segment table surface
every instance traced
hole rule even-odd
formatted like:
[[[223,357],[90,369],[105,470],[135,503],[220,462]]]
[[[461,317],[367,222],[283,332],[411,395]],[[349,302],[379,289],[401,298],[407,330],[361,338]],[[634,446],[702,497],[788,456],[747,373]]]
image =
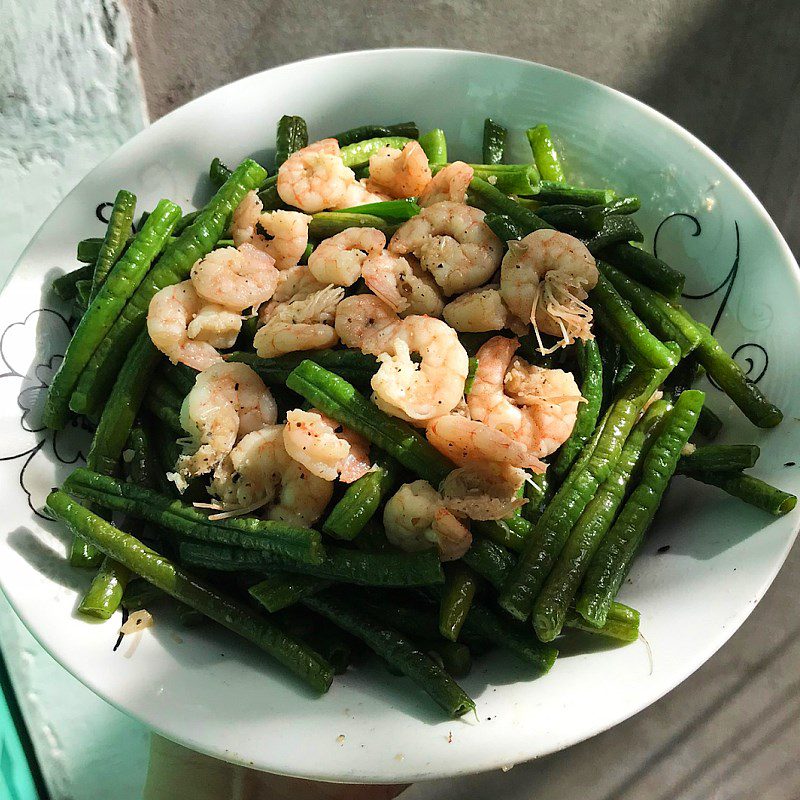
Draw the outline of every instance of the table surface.
[[[96,34],[96,57],[85,74],[119,96],[104,112],[103,133],[70,125],[57,183],[36,213],[43,218],[73,181],[143,123],[135,108],[143,85],[152,119],[205,91],[252,72],[303,57],[337,51],[386,46],[429,46],[487,50],[543,62],[602,81],[649,103],[695,133],[733,166],[762,200],[795,252],[800,244],[800,153],[796,145],[800,116],[800,59],[797,48],[800,5],[793,0],[766,3],[726,0],[646,0],[635,5],[615,0],[556,0],[537,6],[517,0],[489,4],[478,0],[439,0],[381,6],[350,0],[329,6],[307,1],[227,0],[223,13],[215,0],[128,0],[142,83],[130,69],[128,21],[117,0],[65,0],[50,27],[71,26],[83,36]],[[800,681],[800,602],[793,583],[800,570],[800,551],[796,547],[768,594],[743,627],[718,654],[673,692],[634,718],[583,744],[510,771],[417,785],[402,796],[411,800],[460,797],[517,799],[581,797],[585,800],[698,800],[760,797],[764,800],[787,800],[800,796]],[[85,690],[50,661],[4,607],[0,609],[0,633],[54,798],[126,800],[137,797],[144,770],[146,732]],[[22,99],[17,118],[0,117],[0,174],[42,189],[48,183],[35,164],[48,143],[28,144],[29,158],[8,161],[8,147],[37,120]],[[14,209],[15,217],[0,216],[18,239],[1,250],[0,283],[5,277],[15,248],[39,221]],[[58,74],[65,87],[85,79],[63,70]],[[95,28],[70,23],[70,16],[98,21]],[[118,71],[108,76],[108,57],[119,55]],[[56,47],[54,38],[42,37],[43,54]],[[31,0],[45,12],[55,0]],[[102,757],[86,755],[103,740]]]

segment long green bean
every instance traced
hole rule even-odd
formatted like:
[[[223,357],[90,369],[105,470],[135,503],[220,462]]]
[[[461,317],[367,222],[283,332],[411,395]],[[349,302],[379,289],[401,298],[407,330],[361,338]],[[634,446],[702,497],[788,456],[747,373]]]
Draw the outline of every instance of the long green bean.
[[[614,201],[618,195],[611,189],[598,189],[579,187],[548,180],[543,178],[540,183],[539,190],[535,196],[536,201],[546,204],[569,204],[590,206],[597,205],[605,205]]]
[[[108,339],[109,333],[116,324],[126,305],[144,279],[151,264],[162,248],[180,214],[179,207],[167,200],[162,199],[127,249],[124,255],[112,268],[80,322],[68,346],[62,363],[51,384],[44,410],[44,422],[47,427],[61,429],[65,424],[80,378],[85,375],[94,355]],[[126,354],[127,349],[116,356],[121,359]],[[79,407],[72,409],[83,413],[87,410]]]
[[[669,300],[679,300],[684,287],[685,276],[651,254],[640,248],[622,242],[604,248],[598,252],[598,256],[626,274],[631,278],[666,296]]]
[[[689,389],[680,395],[644,460],[640,480],[623,507],[616,521],[603,539],[587,570],[580,595],[576,603],[576,609],[587,621],[599,627],[605,624],[610,604],[614,599],[658,507],[674,472],[682,449],[693,432],[704,398],[703,392]]]
[[[756,445],[710,445],[698,447],[690,453],[681,456],[676,471],[681,474],[692,472],[737,472],[754,467],[760,455],[760,448]]]
[[[341,148],[364,140],[382,137],[404,137],[410,139],[419,139],[419,131],[415,122],[403,122],[385,126],[377,125],[364,125],[349,129],[334,136]]]
[[[91,542],[108,556],[175,598],[195,609],[260,647],[318,692],[323,693],[329,688],[333,675],[332,667],[315,652],[300,642],[293,639],[266,618],[257,615],[244,606],[184,570],[144,545],[134,537],[116,528],[90,512],[62,491],[57,490],[48,495],[47,506],[55,517],[67,525],[74,534]]]
[[[797,501],[796,496],[785,492],[753,476],[741,473],[698,471],[684,473],[689,477],[700,482],[717,487],[730,494],[757,508],[761,509],[775,516],[783,516],[795,508]]]
[[[96,297],[100,288],[114,265],[120,258],[127,243],[131,231],[136,205],[136,196],[125,190],[120,190],[115,199],[109,218],[106,231],[95,262],[91,288],[90,301]]]

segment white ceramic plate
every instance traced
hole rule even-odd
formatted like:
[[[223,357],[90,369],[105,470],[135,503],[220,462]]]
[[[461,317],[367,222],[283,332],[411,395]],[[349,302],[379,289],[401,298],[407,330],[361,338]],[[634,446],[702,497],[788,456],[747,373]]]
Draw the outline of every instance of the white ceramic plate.
[[[123,186],[138,194],[140,211],[166,196],[189,208],[208,197],[207,165],[215,154],[232,166],[245,156],[268,157],[278,117],[287,112],[304,115],[315,138],[362,123],[416,119],[421,128],[444,127],[452,156],[478,161],[483,118],[489,115],[511,128],[511,159],[528,160],[524,128],[547,120],[563,142],[571,177],[641,195],[645,207],[638,217],[651,243],[657,226],[671,215],[658,234],[658,253],[688,272],[687,291],[699,296],[721,287],[705,300],[686,300],[691,310],[710,323],[723,305],[717,335],[786,414],[784,423],[772,432],[757,431],[711,386],[710,403],[726,419],[725,441],[758,442],[763,453],[755,473],[793,492],[800,492],[800,469],[789,465],[800,453],[800,395],[796,316],[800,298],[797,264],[760,203],[728,167],[686,131],[637,101],[590,81],[533,63],[474,53],[425,50],[389,50],[324,57],[277,68],[221,88],[177,110],[134,138],[81,182],[39,231],[2,295],[0,493],[4,517],[0,584],[24,622],[54,657],[100,696],[168,737],[215,756],[268,770],[328,780],[405,781],[454,775],[510,765],[563,748],[610,727],[660,698],[709,658],[741,624],[769,586],[794,540],[799,511],[777,521],[718,492],[681,479],[675,482],[621,596],[641,610],[646,644],[595,651],[572,649],[544,679],[532,680],[524,667],[499,654],[479,661],[464,686],[477,699],[478,719],[446,720],[420,690],[380,669],[354,670],[336,680],[326,697],[314,698],[260,652],[213,626],[188,631],[162,616],[133,651],[129,642],[112,652],[118,620],[91,625],[74,617],[74,606],[91,577],[64,564],[64,535],[34,511],[80,458],[86,433],[74,427],[54,436],[37,423],[42,397],[69,336],[61,308],[46,291],[52,277],[75,266],[75,242],[104,231],[95,211]]]

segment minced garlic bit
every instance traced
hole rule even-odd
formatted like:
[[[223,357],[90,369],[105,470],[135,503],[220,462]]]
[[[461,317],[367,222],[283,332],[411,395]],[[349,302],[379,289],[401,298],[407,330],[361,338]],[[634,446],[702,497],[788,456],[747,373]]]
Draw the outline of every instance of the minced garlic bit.
[[[126,621],[120,628],[119,633],[125,635],[137,632],[153,625],[153,617],[145,608],[131,613]]]
[[[680,454],[684,456],[692,455],[696,449],[696,445],[688,441],[683,447]]]

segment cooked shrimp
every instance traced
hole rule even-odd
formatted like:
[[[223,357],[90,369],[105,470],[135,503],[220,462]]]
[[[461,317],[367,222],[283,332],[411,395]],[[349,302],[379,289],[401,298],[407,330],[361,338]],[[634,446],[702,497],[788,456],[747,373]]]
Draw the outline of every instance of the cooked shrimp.
[[[208,342],[213,348],[224,349],[233,347],[241,329],[242,321],[242,315],[217,304],[207,303],[201,307],[187,327],[187,334],[190,339]]]
[[[191,281],[198,294],[208,301],[238,311],[256,307],[271,298],[277,285],[278,273],[274,265],[274,259],[246,242],[238,248],[227,247],[214,250],[194,264],[191,269]]]
[[[249,243],[264,251],[266,244],[266,240],[257,230],[257,225],[263,210],[263,205],[255,190],[250,190],[234,210],[231,220],[230,234],[236,248],[245,243]]]
[[[297,264],[305,251],[308,241],[308,227],[312,217],[299,212],[280,210],[263,213],[263,205],[256,192],[250,190],[234,211],[230,228],[231,236],[237,248],[246,243],[273,257],[277,270],[285,270]],[[259,226],[270,238],[265,237],[259,230]]]
[[[446,507],[453,512],[477,520],[496,520],[506,518],[526,502],[519,493],[525,479],[526,474],[524,470],[497,463],[481,463],[458,468],[449,473],[439,488]]]
[[[328,286],[302,299],[278,304],[272,309],[263,326],[255,334],[254,345],[260,357],[273,357],[287,353],[305,350],[325,349],[335,345],[339,338],[333,324],[336,307],[344,295],[343,288]]]
[[[450,412],[463,398],[465,381],[468,373],[468,357],[454,330],[441,320],[424,316],[410,316],[402,321],[389,351],[378,355],[381,365],[371,381],[372,388],[381,399],[414,420],[426,420]],[[420,356],[419,364],[411,359],[412,352]]]
[[[419,196],[418,202],[420,206],[425,207],[444,201],[448,201],[460,204],[465,202],[467,189],[473,177],[473,168],[464,162],[456,161],[437,172],[425,189]]]
[[[371,467],[368,442],[354,431],[323,415],[315,409],[308,411],[296,409],[287,412],[286,425],[283,433],[284,445],[289,456],[299,463],[314,475],[329,481],[339,478],[345,483],[351,483],[369,471]]]
[[[290,524],[305,526],[313,524],[322,514],[332,495],[333,487],[331,483],[312,474],[290,458],[286,452],[283,440],[284,425],[268,425],[243,437],[216,469],[209,491],[221,501],[220,511],[249,512],[264,505],[273,504],[267,514],[267,518],[280,520]]]
[[[501,270],[501,294],[509,309],[520,319],[532,321],[541,353],[549,353],[578,339],[586,340],[591,338],[592,310],[585,302],[589,291],[597,284],[598,272],[594,258],[581,241],[567,234],[552,230],[537,230],[517,242],[510,242],[508,252],[503,259]],[[546,350],[539,332],[561,337],[559,343]]]
[[[482,422],[519,442],[540,459],[557,450],[570,435],[575,424],[578,405],[582,398],[573,375],[561,370],[539,368],[517,359],[512,368],[512,360],[519,345],[517,340],[496,336],[485,343],[477,352],[478,367],[467,401],[472,419]]]
[[[364,281],[368,288],[394,310],[402,315],[424,315],[440,317],[444,306],[441,291],[430,274],[422,270],[414,256],[405,257],[396,255],[384,250],[376,255],[369,256],[362,265],[361,272]]]
[[[343,199],[348,189],[355,181],[355,174],[342,162],[338,142],[334,139],[326,139],[311,144],[289,156],[278,170],[277,191],[281,199],[286,203],[308,213],[314,213],[324,209],[336,207]]]
[[[377,297],[369,294],[350,296],[341,301],[337,307],[335,319],[335,329],[343,344],[347,347],[359,349],[365,353],[377,355],[389,349],[391,340],[396,337],[402,322],[393,309]]]
[[[323,284],[332,284],[338,286],[349,286],[356,282],[361,275],[362,266],[367,258],[380,253],[386,242],[385,236],[380,230],[373,228],[354,227],[348,228],[321,242],[308,259],[308,266],[313,276]]]
[[[423,209],[420,213],[404,223],[396,232],[390,241],[389,250],[397,254],[404,255],[411,252],[419,258],[422,266],[432,274],[437,283],[448,296],[475,288],[487,282],[499,266],[502,256],[502,243],[483,221],[485,215],[482,210],[458,203],[443,201]]]
[[[521,335],[527,327],[512,315],[502,299],[498,285],[492,284],[464,293],[446,305],[443,310],[443,317],[448,324],[459,332],[481,332],[496,331],[507,328]]]
[[[181,423],[190,440],[188,446],[193,452],[181,455],[176,466],[177,473],[184,478],[205,474],[214,469],[231,450],[238,439],[255,430],[275,423],[277,416],[277,406],[270,392],[256,373],[247,364],[222,362],[208,367],[197,376],[194,386],[184,400],[180,415]]]
[[[262,214],[259,218],[259,224],[268,235],[273,238],[266,241],[263,248],[267,254],[274,258],[276,268],[281,271],[286,270],[297,265],[304,253],[308,242],[308,233],[311,217],[303,213],[285,210],[277,210]]]
[[[204,303],[193,287],[191,281],[187,281],[165,287],[156,293],[150,301],[147,318],[147,329],[153,344],[174,363],[181,362],[197,370],[203,370],[222,360],[221,355],[208,341],[194,340],[189,336],[188,329],[192,321],[201,310]]]
[[[426,425],[426,438],[436,449],[456,463],[463,466],[490,462],[528,469],[540,473],[545,471],[546,465],[527,448],[525,444],[486,424],[469,418],[457,413],[452,413],[435,418]]]
[[[372,203],[385,201],[391,199],[388,195],[382,192],[371,191],[366,185],[364,181],[354,181],[348,185],[343,196],[332,209],[344,209]]]
[[[304,300],[311,294],[325,288],[326,284],[320,282],[312,274],[307,264],[299,264],[279,272],[277,287],[272,299],[275,303],[293,300]]]
[[[451,561],[462,557],[470,547],[472,540],[471,532],[445,507],[442,496],[426,481],[418,480],[409,484],[405,484],[387,501],[382,517],[387,538],[391,543],[408,552],[420,552],[436,546],[442,561]]]
[[[369,180],[366,187],[371,191],[384,192],[395,198],[407,198],[417,196],[425,190],[432,178],[427,156],[418,142],[411,140],[400,150],[390,147],[382,147],[369,159]]]

